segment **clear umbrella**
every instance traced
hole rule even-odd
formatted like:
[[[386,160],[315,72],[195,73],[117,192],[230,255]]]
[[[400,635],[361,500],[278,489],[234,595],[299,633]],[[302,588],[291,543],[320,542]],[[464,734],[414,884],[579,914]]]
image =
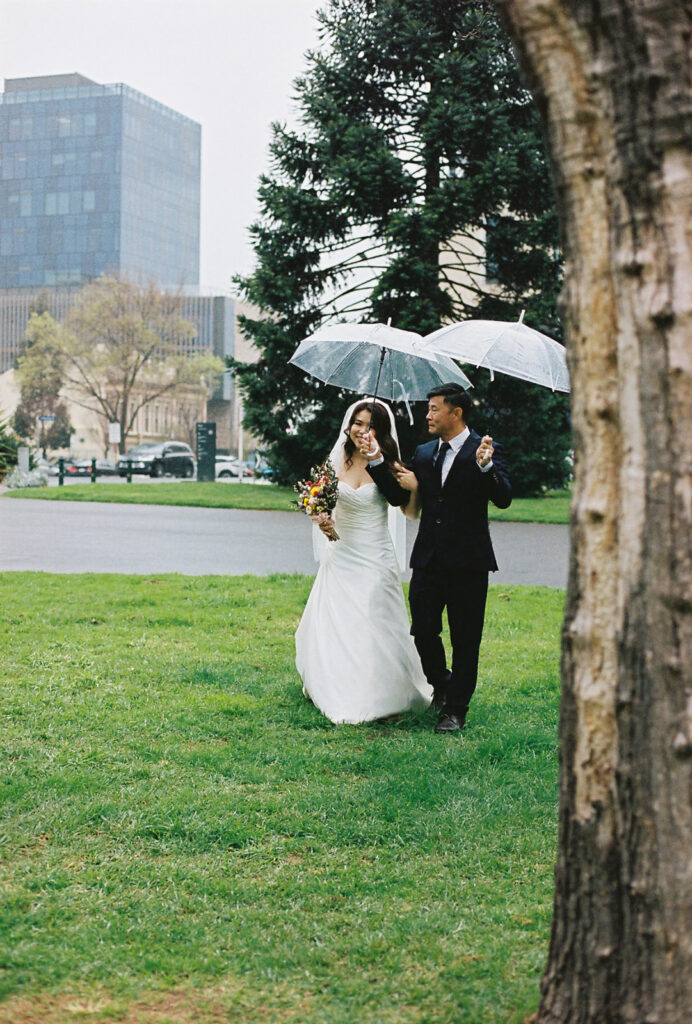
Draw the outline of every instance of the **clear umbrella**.
[[[429,351],[448,356],[461,362],[487,368],[492,374],[498,372],[550,388],[554,391],[569,392],[570,387],[565,348],[552,338],[523,324],[523,311],[518,322],[506,322],[482,320],[471,320],[446,326],[426,336],[423,340],[423,347]]]
[[[413,401],[425,399],[429,391],[441,383],[456,382],[466,389],[472,386],[468,378],[450,358],[425,348],[420,334],[392,328],[389,324],[362,324],[340,323],[324,327],[302,341],[288,362],[326,383],[359,393],[375,396],[392,401]]]

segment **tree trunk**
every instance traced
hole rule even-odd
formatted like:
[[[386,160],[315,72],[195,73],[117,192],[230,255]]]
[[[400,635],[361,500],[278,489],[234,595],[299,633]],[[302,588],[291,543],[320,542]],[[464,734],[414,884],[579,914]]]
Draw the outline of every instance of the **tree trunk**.
[[[540,1024],[561,1022],[680,1024],[692,1020],[692,92],[692,5],[685,0],[495,0],[518,49],[545,126],[561,216],[567,264],[563,303],[573,389],[572,406],[576,460],[570,577],[563,640],[559,847],[552,937],[537,1019]]]

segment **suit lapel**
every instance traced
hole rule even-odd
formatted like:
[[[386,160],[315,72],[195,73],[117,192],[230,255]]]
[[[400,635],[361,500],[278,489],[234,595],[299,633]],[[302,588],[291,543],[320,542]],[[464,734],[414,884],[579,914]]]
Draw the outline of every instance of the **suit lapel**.
[[[438,441],[428,442],[424,447],[424,457],[425,461],[430,467],[434,467],[438,445]]]
[[[476,431],[470,431],[469,435],[466,440],[459,453],[458,454],[460,459],[465,459],[472,455],[475,457],[475,451],[477,450],[480,439],[479,435],[474,432]]]
[[[435,440],[430,442],[427,442],[418,449],[418,454],[420,459],[419,470],[422,479],[424,479],[426,487],[432,485],[435,477],[435,458],[439,442]]]

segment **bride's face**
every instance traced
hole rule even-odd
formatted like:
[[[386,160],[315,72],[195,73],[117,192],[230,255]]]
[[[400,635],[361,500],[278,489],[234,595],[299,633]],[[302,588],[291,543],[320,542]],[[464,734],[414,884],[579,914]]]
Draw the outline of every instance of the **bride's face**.
[[[371,417],[369,411],[363,410],[356,415],[349,429],[349,437],[356,447],[358,447],[364,435],[368,433],[370,426],[370,421]]]

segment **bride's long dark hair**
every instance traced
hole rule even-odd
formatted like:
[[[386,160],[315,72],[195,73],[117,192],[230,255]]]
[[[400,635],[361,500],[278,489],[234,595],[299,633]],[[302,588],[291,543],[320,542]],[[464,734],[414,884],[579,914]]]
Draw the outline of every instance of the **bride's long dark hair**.
[[[352,412],[349,422],[345,430],[346,440],[344,446],[345,466],[350,468],[356,448],[350,436],[350,430],[360,412],[367,411],[371,416],[371,425],[385,461],[390,464],[401,459],[397,444],[392,435],[389,415],[385,407],[376,402],[373,409],[372,400],[364,400],[356,405]]]

